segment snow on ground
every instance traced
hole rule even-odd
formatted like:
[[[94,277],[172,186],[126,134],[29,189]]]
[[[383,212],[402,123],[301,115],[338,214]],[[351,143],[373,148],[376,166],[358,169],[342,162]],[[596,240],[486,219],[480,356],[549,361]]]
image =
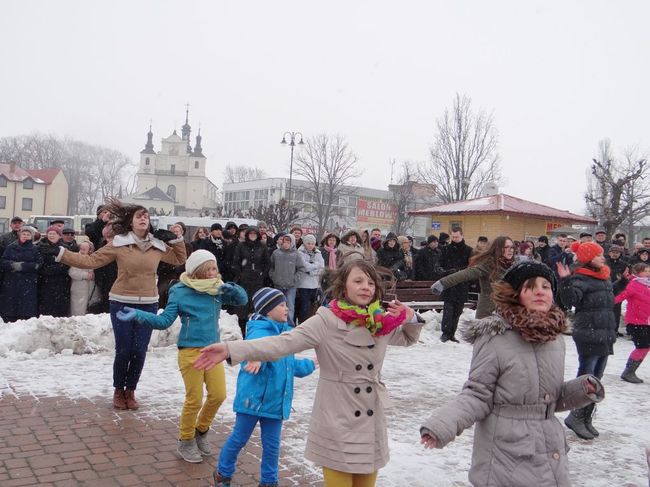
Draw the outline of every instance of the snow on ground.
[[[432,410],[457,394],[465,380],[471,356],[471,346],[467,344],[441,343],[439,339],[439,316],[434,313],[427,313],[430,322],[425,325],[419,344],[410,348],[390,347],[382,374],[394,404],[389,414],[389,434],[391,461],[380,473],[379,486],[468,486],[467,473],[471,459],[472,429],[468,430],[443,450],[425,451],[419,443],[419,426]],[[11,324],[0,323],[0,402],[4,394],[47,396],[62,395],[91,398],[112,396],[111,378],[114,342],[108,314],[58,319],[47,317]],[[590,442],[579,441],[572,432],[567,432],[572,478],[574,486],[648,486],[648,471],[644,449],[650,446],[650,430],[647,419],[650,411],[650,367],[644,362],[638,374],[647,378],[646,384],[634,385],[622,381],[619,376],[633,345],[628,339],[620,339],[615,348],[616,354],[610,358],[603,381],[606,389],[606,399],[598,408],[594,422],[601,432],[600,438]],[[146,417],[177,420],[184,395],[182,381],[177,367],[175,342],[179,327],[175,325],[165,332],[154,331],[138,394],[145,406],[137,413]],[[297,379],[292,417],[285,423],[284,462],[302,464],[309,415],[317,381],[317,373],[303,379]],[[214,427],[218,428],[221,421],[233,421],[232,405],[238,368],[226,366],[228,398],[216,418]],[[564,337],[567,343],[565,378],[574,378],[577,365],[575,350],[571,337]],[[237,333],[236,317],[222,313],[222,337]],[[466,309],[464,318],[472,317],[473,312]]]

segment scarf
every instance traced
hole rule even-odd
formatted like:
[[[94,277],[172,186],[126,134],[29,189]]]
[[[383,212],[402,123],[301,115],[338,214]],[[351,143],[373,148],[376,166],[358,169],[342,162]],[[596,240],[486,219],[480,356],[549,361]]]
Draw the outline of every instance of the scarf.
[[[610,269],[606,264],[598,270],[588,267],[579,267],[575,269],[575,273],[584,275],[598,279],[603,280],[608,280],[610,277]]]
[[[323,248],[327,251],[329,255],[328,264],[328,268],[331,269],[336,269],[337,267],[336,252],[337,251],[336,247],[330,247],[326,245]]]
[[[223,239],[218,237],[216,238],[211,235],[209,237],[213,244],[219,249],[223,249],[224,244],[224,240]]]
[[[634,280],[639,283],[647,287],[650,287],[650,277],[635,277]]]
[[[335,315],[346,323],[358,326],[365,326],[373,336],[379,336],[386,335],[401,325],[406,320],[406,313],[404,310],[396,317],[386,313],[381,306],[379,300],[374,301],[365,307],[350,304],[343,300],[332,300],[329,304],[329,308]]]
[[[504,256],[498,258],[498,262],[499,266],[503,269],[507,269],[511,267],[513,264],[515,260],[514,258],[510,259],[506,259]]]
[[[502,317],[505,321],[511,325],[513,329],[519,332],[525,341],[533,343],[545,343],[553,340],[566,329],[565,316],[561,309],[554,305],[551,308],[548,312],[528,311],[524,306],[504,305],[497,305],[496,309],[496,313]]]
[[[147,250],[153,246],[151,239],[152,236],[149,232],[144,239],[140,239],[134,232],[130,232],[134,239],[134,241],[136,245],[142,252],[146,252]]]
[[[403,251],[404,261],[405,265],[407,269],[412,269],[413,267],[413,260],[412,253],[409,249],[409,251]]]
[[[193,279],[188,276],[187,272],[183,272],[180,277],[180,282],[198,292],[213,295],[213,296],[219,294],[220,288],[223,283],[220,275],[216,278],[206,279]]]

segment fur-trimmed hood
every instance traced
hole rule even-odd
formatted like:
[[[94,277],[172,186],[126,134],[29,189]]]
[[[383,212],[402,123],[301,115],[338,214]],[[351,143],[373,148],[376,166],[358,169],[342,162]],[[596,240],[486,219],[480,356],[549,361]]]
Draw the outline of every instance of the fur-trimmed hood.
[[[502,317],[495,313],[493,314],[481,319],[477,319],[467,320],[461,323],[459,330],[464,341],[472,344],[482,336],[486,335],[493,336],[504,334],[507,330],[512,329],[511,325],[506,322]]]

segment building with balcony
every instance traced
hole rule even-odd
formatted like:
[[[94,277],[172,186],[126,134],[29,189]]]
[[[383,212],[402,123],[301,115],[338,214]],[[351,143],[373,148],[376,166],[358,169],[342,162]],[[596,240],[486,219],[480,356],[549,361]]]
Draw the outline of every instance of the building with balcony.
[[[154,214],[168,214],[171,210],[173,215],[186,216],[200,216],[214,211],[218,203],[217,194],[217,187],[206,175],[206,166],[207,160],[202,151],[200,129],[193,148],[190,142],[191,127],[189,123],[189,112],[186,110],[186,118],[180,137],[175,130],[170,136],[162,139],[160,151],[154,151],[153,134],[150,126],[145,147],[140,154],[140,163],[138,168],[136,192],[121,199],[125,202],[136,203],[146,207]]]

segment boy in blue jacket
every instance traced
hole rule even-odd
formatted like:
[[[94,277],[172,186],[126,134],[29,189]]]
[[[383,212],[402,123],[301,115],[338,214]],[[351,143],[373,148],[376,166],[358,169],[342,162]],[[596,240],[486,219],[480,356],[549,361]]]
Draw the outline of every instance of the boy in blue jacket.
[[[317,366],[312,359],[296,359],[292,354],[273,362],[253,362],[243,363],[238,376],[237,387],[233,408],[236,413],[235,427],[222,449],[217,468],[214,473],[215,487],[230,487],[239,452],[246,444],[258,422],[261,428],[262,452],[260,487],[274,487],[278,485],[278,469],[282,422],[289,418],[293,396],[293,377],[304,377],[312,373]],[[255,312],[247,323],[246,339],[255,339],[270,336],[275,336],[292,329],[287,322],[288,316],[288,308],[286,296],[279,290],[266,287],[256,292],[252,299]]]
[[[180,283],[171,287],[166,307],[160,315],[127,307],[118,312],[118,318],[125,320],[136,320],[157,329],[165,329],[170,327],[180,315],[181,327],[178,339],[178,362],[186,390],[185,400],[180,418],[178,452],[185,461],[192,463],[202,463],[202,456],[211,455],[207,435],[210,426],[220,406],[226,397],[225,369],[216,367],[208,371],[199,371],[193,367],[193,362],[199,355],[201,348],[211,344],[220,342],[219,327],[219,318],[222,305],[227,304],[238,306],[245,305],[249,300],[243,288],[233,283],[223,283],[219,274],[215,257],[210,251],[200,249],[192,253],[185,263],[186,272],[180,275]],[[207,388],[207,397],[203,404],[203,384]]]

